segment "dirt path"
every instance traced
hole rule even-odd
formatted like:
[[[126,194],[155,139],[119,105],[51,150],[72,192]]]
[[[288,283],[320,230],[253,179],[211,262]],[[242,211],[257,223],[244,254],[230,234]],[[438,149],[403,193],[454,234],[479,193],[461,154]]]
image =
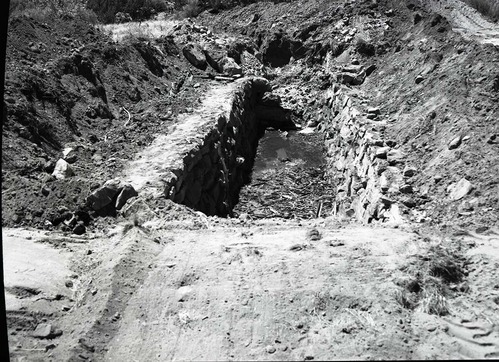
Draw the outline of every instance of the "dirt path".
[[[424,2],[431,10],[436,12],[447,18],[451,23],[453,30],[461,34],[464,38],[477,41],[483,44],[490,44],[499,45],[499,23],[493,23],[487,20],[473,8],[461,1],[457,0],[443,0],[433,1]]]
[[[119,330],[108,346],[109,351],[103,359],[112,360],[179,360],[286,359],[377,358],[411,358],[409,345],[414,343],[408,333],[406,343],[397,334],[406,334],[398,321],[408,317],[391,296],[392,283],[389,278],[406,256],[418,250],[419,239],[413,234],[398,230],[354,226],[342,227],[333,220],[300,224],[291,222],[282,223],[269,221],[252,226],[225,228],[213,227],[207,230],[185,231],[175,234],[153,262],[152,270],[129,302],[122,314]]]

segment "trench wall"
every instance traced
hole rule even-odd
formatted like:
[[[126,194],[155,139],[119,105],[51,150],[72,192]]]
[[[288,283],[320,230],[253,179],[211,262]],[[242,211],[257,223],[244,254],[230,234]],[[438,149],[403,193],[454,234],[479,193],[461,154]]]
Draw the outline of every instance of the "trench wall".
[[[165,195],[173,201],[203,212],[209,215],[225,216],[230,214],[233,206],[237,201],[240,188],[249,181],[249,176],[251,172],[259,138],[262,131],[259,125],[257,112],[263,94],[272,90],[264,78],[252,78],[242,83],[235,91],[232,98],[226,101],[231,102],[230,111],[221,113],[203,129],[198,130],[199,134],[204,135],[200,142],[194,144],[190,150],[183,158],[182,166],[171,170],[171,175],[166,182]]]
[[[368,119],[364,112],[359,111],[360,107],[355,105],[357,98],[348,94],[346,89],[336,85],[325,92],[322,103],[319,130],[324,131],[327,163],[327,176],[329,180],[336,188],[335,213],[344,214],[365,223],[369,223],[375,220],[401,222],[401,218],[398,203],[390,197],[391,193],[397,192],[402,175],[400,169],[402,158],[399,151],[389,148],[383,138],[384,126],[383,122]]]

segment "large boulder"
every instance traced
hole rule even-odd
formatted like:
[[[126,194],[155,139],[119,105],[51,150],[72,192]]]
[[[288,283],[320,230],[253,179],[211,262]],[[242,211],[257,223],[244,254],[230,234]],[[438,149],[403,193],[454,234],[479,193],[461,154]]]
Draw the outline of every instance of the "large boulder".
[[[129,199],[133,197],[138,196],[138,192],[134,189],[132,185],[128,184],[124,185],[121,191],[116,200],[115,207],[119,211],[126,203]]]
[[[472,183],[467,180],[463,178],[454,184],[452,184],[448,187],[449,197],[451,200],[456,201],[461,199],[465,196],[472,191],[473,187]]]
[[[220,48],[213,44],[206,44],[205,47],[204,52],[207,62],[216,72],[221,73],[223,72],[223,66],[224,60],[226,56],[226,52],[224,49]]]
[[[243,72],[241,66],[237,64],[235,60],[234,59],[230,57],[226,57],[223,62],[222,68],[224,73],[228,75],[234,76],[235,75],[242,75]]]
[[[202,70],[206,70],[207,66],[207,60],[202,48],[198,44],[192,43],[188,43],[183,47],[182,52],[185,57],[191,64],[197,68]]]
[[[87,203],[92,209],[96,211],[100,210],[111,203],[115,198],[122,190],[123,186],[119,180],[115,179],[108,181],[102,186],[94,191],[91,195],[87,197]]]
[[[62,159],[59,159],[56,164],[54,170],[52,174],[54,176],[58,179],[64,179],[70,177],[74,175],[74,172],[69,163]]]

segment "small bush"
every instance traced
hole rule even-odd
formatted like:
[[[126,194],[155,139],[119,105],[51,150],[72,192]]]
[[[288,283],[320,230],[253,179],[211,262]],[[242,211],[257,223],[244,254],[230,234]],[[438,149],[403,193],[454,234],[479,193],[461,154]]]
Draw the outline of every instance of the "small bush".
[[[408,309],[418,309],[428,314],[445,315],[449,313],[449,308],[447,297],[452,294],[449,287],[451,284],[460,283],[464,278],[464,269],[463,271],[464,260],[460,252],[454,248],[441,244],[430,247],[427,251],[426,255],[420,256],[402,269],[411,276],[411,279],[403,285],[405,289],[400,290],[395,293],[395,298],[399,304]]]
[[[95,12],[101,21],[105,23],[114,23],[117,13],[128,13],[133,20],[140,21],[149,19],[153,16],[160,12],[172,11],[174,6],[172,2],[167,0],[124,0],[120,1],[110,0],[88,0],[87,7]]]
[[[11,0],[9,10],[9,17],[24,16],[30,17],[40,22],[47,22],[51,17],[66,18],[78,18],[93,24],[97,23],[97,18],[96,14],[85,7],[86,0]]]
[[[195,17],[201,13],[202,9],[199,0],[188,0],[186,4],[182,7],[182,10],[178,13],[178,17],[180,18],[184,18]]]

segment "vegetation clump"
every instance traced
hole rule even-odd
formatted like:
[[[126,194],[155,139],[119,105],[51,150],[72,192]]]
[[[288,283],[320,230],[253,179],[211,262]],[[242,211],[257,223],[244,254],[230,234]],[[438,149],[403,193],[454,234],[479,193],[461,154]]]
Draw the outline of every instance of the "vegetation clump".
[[[408,309],[418,309],[428,314],[445,315],[449,313],[449,309],[448,298],[451,294],[452,287],[463,281],[465,275],[463,255],[455,248],[451,248],[442,244],[438,244],[429,248],[426,255],[419,255],[412,261],[401,269],[411,277],[403,284],[404,289],[397,291],[395,297],[399,304]]]

